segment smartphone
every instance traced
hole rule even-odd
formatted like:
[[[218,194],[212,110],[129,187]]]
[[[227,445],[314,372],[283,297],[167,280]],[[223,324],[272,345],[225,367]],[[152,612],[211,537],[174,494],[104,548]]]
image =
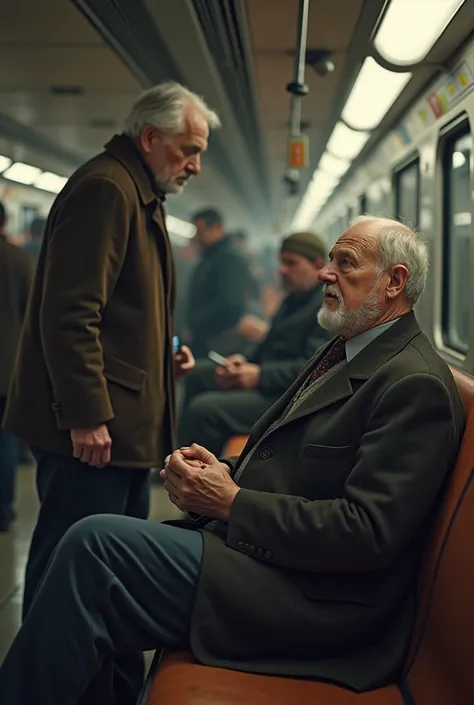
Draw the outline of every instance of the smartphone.
[[[228,359],[214,351],[210,351],[208,354],[208,358],[217,364],[224,367],[227,367],[229,363],[228,364]]]
[[[172,340],[173,348],[173,353],[176,354],[180,351],[181,345],[181,344],[179,336],[175,335]]]

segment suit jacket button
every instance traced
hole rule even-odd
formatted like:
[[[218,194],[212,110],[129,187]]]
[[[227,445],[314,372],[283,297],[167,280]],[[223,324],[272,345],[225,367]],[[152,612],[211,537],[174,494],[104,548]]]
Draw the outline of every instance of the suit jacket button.
[[[244,549],[245,544],[243,543],[245,542],[239,541],[237,545],[239,549]]]
[[[269,448],[267,447],[265,447],[261,449],[259,453],[261,459],[267,459],[270,457],[271,453]]]
[[[272,551],[268,550],[266,550],[264,554],[264,558],[268,560],[272,560],[270,559],[274,556],[273,555]]]
[[[256,556],[260,558],[263,557],[264,553],[263,549],[261,548],[257,548],[256,551]]]
[[[250,545],[249,548],[249,549],[251,553],[255,553],[256,548],[255,547],[254,545]]]

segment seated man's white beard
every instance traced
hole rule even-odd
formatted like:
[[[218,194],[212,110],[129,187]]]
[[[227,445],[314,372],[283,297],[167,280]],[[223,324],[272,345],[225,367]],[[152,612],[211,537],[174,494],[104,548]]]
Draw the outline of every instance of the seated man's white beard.
[[[347,338],[352,337],[368,329],[377,319],[381,313],[383,308],[377,292],[373,290],[365,301],[357,309],[347,310],[344,305],[342,297],[339,300],[339,307],[333,311],[329,309],[325,300],[318,314],[318,323],[323,328]]]

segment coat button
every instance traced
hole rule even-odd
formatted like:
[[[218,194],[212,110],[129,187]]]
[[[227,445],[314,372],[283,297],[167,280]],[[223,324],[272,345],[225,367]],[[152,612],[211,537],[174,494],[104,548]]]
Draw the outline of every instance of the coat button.
[[[264,558],[267,560],[272,560],[270,559],[274,556],[273,555],[272,551],[268,550],[266,550],[264,554]]]
[[[259,455],[261,459],[267,459],[270,457],[271,453],[270,449],[267,447],[265,447],[260,450]]]
[[[238,544],[237,543],[239,549],[244,549],[245,544],[244,543],[243,541],[239,541]]]
[[[258,558],[262,558],[264,554],[264,552],[262,548],[257,548],[256,551],[256,555]]]
[[[254,554],[256,549],[254,545],[250,545],[249,547],[249,551]]]

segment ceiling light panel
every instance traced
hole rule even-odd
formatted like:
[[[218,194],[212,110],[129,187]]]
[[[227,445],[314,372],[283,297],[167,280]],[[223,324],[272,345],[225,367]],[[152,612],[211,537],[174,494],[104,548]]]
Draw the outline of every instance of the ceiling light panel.
[[[59,193],[66,183],[68,179],[66,178],[50,172],[42,172],[39,177],[35,180],[34,185],[37,188],[48,191],[54,193]]]
[[[432,48],[465,0],[392,0],[376,35],[374,43],[376,49],[383,58],[390,62],[401,66],[417,63],[423,60]]]
[[[6,169],[12,164],[12,160],[6,156],[0,155],[0,172],[4,171]]]
[[[27,185],[32,185],[36,179],[37,179],[41,172],[39,168],[20,162],[15,162],[1,174],[2,176],[10,180]]]
[[[382,68],[372,57],[368,57],[364,62],[350,95],[343,110],[342,117],[351,127],[364,130],[372,130],[378,125],[410,79],[412,74],[408,72],[400,73],[395,73]]]
[[[195,233],[195,227],[193,224],[170,215],[166,215],[166,225],[169,232],[189,239],[193,238]]]
[[[326,149],[333,155],[342,159],[353,160],[359,153],[369,138],[368,132],[359,132],[352,130],[341,122],[338,122],[335,127],[328,142]]]

